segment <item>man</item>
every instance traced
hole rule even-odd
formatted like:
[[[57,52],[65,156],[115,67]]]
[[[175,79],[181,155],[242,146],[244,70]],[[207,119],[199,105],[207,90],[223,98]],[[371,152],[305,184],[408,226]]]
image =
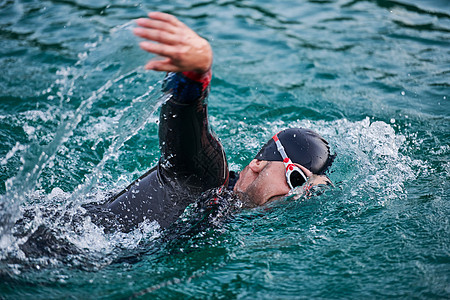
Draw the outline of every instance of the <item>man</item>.
[[[317,134],[309,130],[298,128],[289,129],[276,134],[238,176],[228,170],[227,160],[222,146],[211,131],[208,124],[206,99],[209,89],[213,56],[209,43],[172,15],[156,12],[147,14],[149,18],[138,19],[134,34],[147,40],[140,43],[140,47],[145,51],[158,55],[157,59],[150,60],[144,67],[149,70],[168,72],[163,85],[163,90],[168,97],[161,109],[159,134],[161,155],[158,165],[149,171],[101,207],[116,217],[125,232],[131,230],[144,220],[157,221],[162,228],[166,228],[176,221],[188,205],[197,201],[201,194],[215,188],[212,200],[217,202],[217,196],[225,190],[229,194],[231,189],[240,200],[248,205],[258,206],[284,196],[297,186],[302,186],[308,179],[308,185],[325,184],[329,182],[326,176],[322,175],[332,162],[327,142]]]

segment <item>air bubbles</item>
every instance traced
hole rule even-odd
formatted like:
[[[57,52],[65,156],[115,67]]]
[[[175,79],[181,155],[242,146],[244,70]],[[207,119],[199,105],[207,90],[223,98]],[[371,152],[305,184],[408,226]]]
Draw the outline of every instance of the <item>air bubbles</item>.
[[[404,96],[405,96],[405,91],[401,91],[401,95]]]
[[[54,199],[63,199],[68,197],[68,193],[67,195],[61,188],[57,187],[54,187],[51,192],[48,196],[48,198],[53,200]]]
[[[353,199],[360,199],[362,205],[372,200],[379,204],[391,199],[397,199],[406,197],[404,186],[405,183],[416,178],[417,168],[427,169],[426,163],[412,159],[404,153],[404,149],[408,147],[407,137],[400,133],[396,133],[393,124],[397,124],[398,120],[392,117],[388,123],[380,121],[373,121],[368,117],[358,122],[351,122],[347,120],[341,120],[323,125],[317,129],[313,125],[312,129],[321,132],[324,137],[329,140],[333,150],[339,154],[331,169],[339,170],[330,176],[333,181],[341,181],[343,191]],[[408,115],[401,117],[407,119]]]
[[[18,142],[16,142],[16,145],[12,147],[12,148],[5,156],[5,157],[0,160],[0,164],[2,165],[6,165],[9,159],[11,159],[16,153],[16,152],[25,150],[25,149],[29,147],[22,145]]]
[[[81,60],[85,60],[87,58],[88,54],[87,52],[81,52],[83,53],[78,53],[78,59]]]

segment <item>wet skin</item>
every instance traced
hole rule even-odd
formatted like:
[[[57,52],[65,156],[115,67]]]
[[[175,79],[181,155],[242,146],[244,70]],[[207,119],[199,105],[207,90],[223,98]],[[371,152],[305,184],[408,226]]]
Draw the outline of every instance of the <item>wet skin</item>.
[[[286,181],[285,172],[285,167],[283,162],[273,161],[266,161],[254,159],[249,164],[240,174],[239,178],[233,190],[242,198],[256,205],[262,205],[266,203],[280,198],[287,195],[291,190]],[[308,186],[312,185],[329,184],[330,182],[326,176],[322,175],[316,175],[302,165],[296,164],[308,178]]]

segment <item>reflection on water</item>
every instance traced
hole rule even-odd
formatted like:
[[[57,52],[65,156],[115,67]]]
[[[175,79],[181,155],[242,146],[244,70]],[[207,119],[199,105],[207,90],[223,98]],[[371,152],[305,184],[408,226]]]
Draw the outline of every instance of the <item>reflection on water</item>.
[[[287,298],[303,295],[309,298],[412,297],[448,297],[448,237],[449,128],[448,81],[450,16],[447,1],[408,2],[402,1],[343,1],[266,2],[261,1],[161,2],[134,4],[111,1],[92,4],[85,1],[41,2],[8,1],[1,4],[0,91],[0,278],[1,297],[66,297],[87,298],[110,297],[218,297]],[[244,210],[223,226],[167,242],[156,223],[145,223],[131,233],[106,233],[86,214],[82,204],[101,201],[149,169],[158,161],[157,126],[161,74],[146,72],[140,67],[151,57],[137,48],[137,39],[130,34],[131,20],[155,9],[174,13],[211,42],[216,56],[209,107],[211,125],[223,142],[232,170],[241,170],[276,131],[295,126],[311,128],[329,140],[337,157],[329,174],[335,186],[313,197],[289,197],[256,209]]]

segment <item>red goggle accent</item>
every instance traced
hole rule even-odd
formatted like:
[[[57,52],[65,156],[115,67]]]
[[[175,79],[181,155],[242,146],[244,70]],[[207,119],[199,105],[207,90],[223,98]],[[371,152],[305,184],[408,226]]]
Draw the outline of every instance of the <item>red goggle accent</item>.
[[[277,149],[282,157],[283,158],[283,162],[285,166],[285,174],[287,183],[291,189],[295,188],[295,187],[303,185],[307,180],[307,178],[303,171],[297,166],[294,164],[292,162],[288,157],[283,146],[279,140],[277,134],[273,135],[273,139],[277,145]]]

